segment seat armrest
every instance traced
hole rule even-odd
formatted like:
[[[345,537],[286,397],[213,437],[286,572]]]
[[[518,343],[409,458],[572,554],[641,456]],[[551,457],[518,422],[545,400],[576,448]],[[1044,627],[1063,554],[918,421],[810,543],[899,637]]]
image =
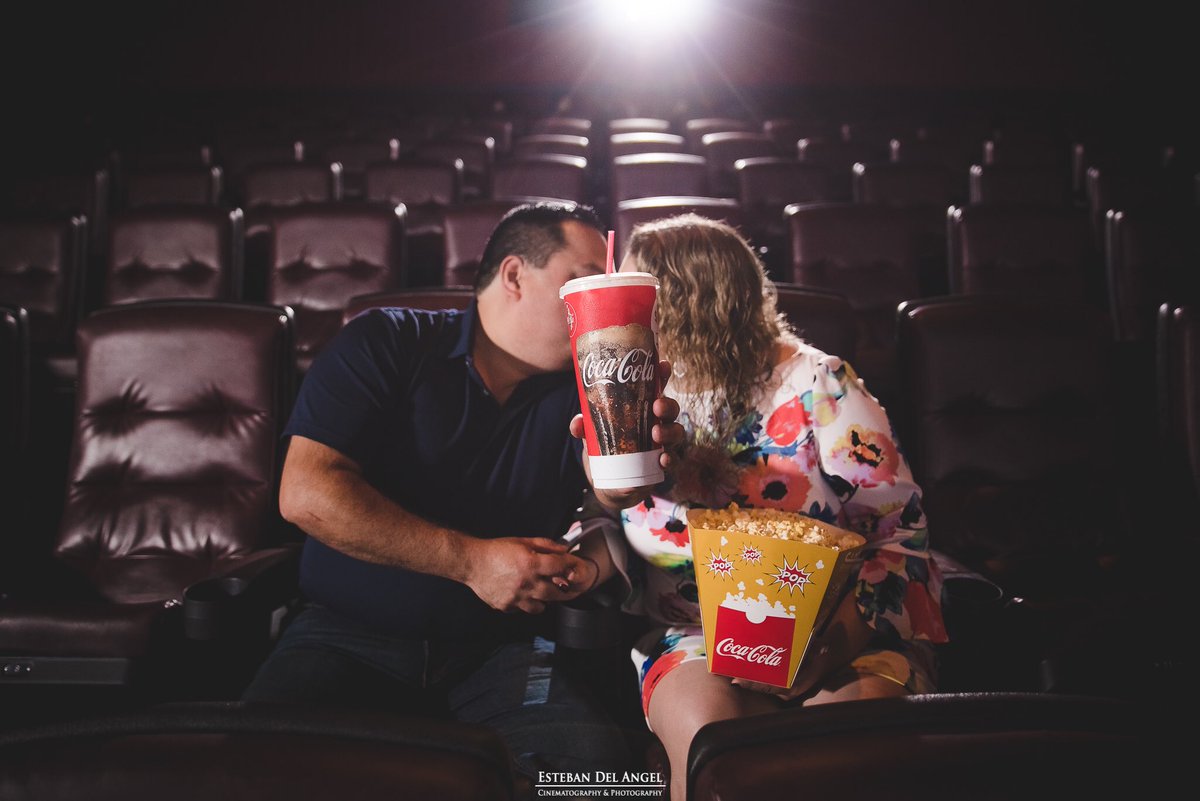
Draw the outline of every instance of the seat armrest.
[[[190,585],[184,592],[183,611],[186,637],[203,641],[236,638],[274,638],[282,615],[299,598],[298,573],[300,550],[299,546],[284,546],[255,552],[236,562],[219,574]]]

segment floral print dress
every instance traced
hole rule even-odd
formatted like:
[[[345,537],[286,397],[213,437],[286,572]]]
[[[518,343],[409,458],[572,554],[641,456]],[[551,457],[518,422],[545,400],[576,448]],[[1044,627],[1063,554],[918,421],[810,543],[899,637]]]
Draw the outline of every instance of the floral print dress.
[[[929,552],[920,492],[900,451],[886,413],[845,362],[801,342],[793,356],[778,365],[760,403],[735,426],[734,436],[720,449],[692,449],[673,474],[647,501],[622,512],[622,524],[631,553],[626,573],[633,589],[626,609],[645,614],[663,626],[642,640],[633,655],[641,679],[644,708],[657,682],[679,663],[705,657],[696,584],[687,525],[688,507],[722,507],[732,501],[743,507],[769,507],[797,512],[864,534],[871,550],[859,573],[856,589],[858,611],[877,634],[870,649],[851,664],[854,670],[886,676],[918,693],[933,690],[930,644],[947,641],[940,606],[941,580]],[[691,437],[713,425],[712,414],[705,411],[706,395],[681,394],[679,421]]]

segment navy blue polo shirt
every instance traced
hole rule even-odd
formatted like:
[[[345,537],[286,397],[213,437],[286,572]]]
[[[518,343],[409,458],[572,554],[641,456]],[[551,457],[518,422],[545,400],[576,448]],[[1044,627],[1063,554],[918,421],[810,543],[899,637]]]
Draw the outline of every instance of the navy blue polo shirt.
[[[433,522],[484,538],[519,536],[559,537],[566,529],[586,485],[578,442],[568,434],[568,423],[579,407],[576,385],[571,371],[535,375],[519,384],[503,407],[487,390],[472,363],[470,347],[478,316],[474,304],[466,311],[426,311],[403,308],[372,309],[351,321],[315,360],[305,378],[284,435],[313,439],[355,460],[372,486],[407,510]],[[467,587],[452,580],[357,560],[309,537],[304,544],[300,571],[301,589],[311,600],[358,621],[401,636],[427,638],[472,636],[504,615],[489,608]]]

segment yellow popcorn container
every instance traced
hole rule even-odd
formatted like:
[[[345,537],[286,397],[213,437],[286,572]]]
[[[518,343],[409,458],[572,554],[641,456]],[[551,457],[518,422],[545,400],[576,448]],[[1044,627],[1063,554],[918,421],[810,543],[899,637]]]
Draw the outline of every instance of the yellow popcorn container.
[[[723,510],[689,510],[688,519],[709,672],[790,688],[814,633],[821,630],[856,578],[862,560],[861,547],[866,540],[860,535],[793,513],[767,509],[740,509],[735,504]]]

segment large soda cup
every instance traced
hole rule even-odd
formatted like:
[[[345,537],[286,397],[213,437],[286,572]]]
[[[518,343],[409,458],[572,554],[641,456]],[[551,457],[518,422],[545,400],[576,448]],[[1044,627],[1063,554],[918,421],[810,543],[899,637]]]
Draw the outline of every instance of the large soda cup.
[[[653,442],[650,432],[657,421],[651,408],[659,390],[657,371],[658,358],[652,325],[658,282],[650,273],[623,272],[583,277],[569,281],[559,291],[565,305],[581,407],[584,414],[585,439],[593,486],[603,489],[622,489],[656,484],[665,478],[659,460],[662,449]]]

